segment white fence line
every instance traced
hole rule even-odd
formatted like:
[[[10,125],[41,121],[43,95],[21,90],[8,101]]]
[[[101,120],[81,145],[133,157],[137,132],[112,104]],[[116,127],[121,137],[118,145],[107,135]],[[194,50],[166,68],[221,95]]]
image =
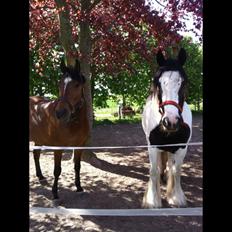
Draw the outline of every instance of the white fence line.
[[[96,147],[85,147],[67,146],[37,146],[31,145],[30,147],[30,151],[37,150],[76,150],[97,150],[122,149],[131,149],[136,148],[134,149],[151,148],[159,147],[178,146],[198,146],[202,145],[202,142],[193,142],[191,143],[182,143],[174,144],[156,145],[148,145],[130,146],[104,146],[100,147],[94,146]]]
[[[66,215],[64,216],[71,215],[78,215],[99,216],[202,216],[203,212],[202,207],[188,208],[168,208],[146,209],[80,209],[68,208],[60,207],[54,208],[32,207],[30,209],[30,213],[33,214],[53,214]]]
[[[54,208],[34,207],[30,207],[30,213],[33,214],[37,213],[48,214],[72,215],[77,215],[100,216],[202,216],[203,212],[202,207],[190,208],[169,208],[147,209],[77,209],[60,207]],[[177,146],[201,146],[203,142],[193,142],[191,143],[165,144],[166,145],[155,145],[125,146],[116,146],[94,147],[74,147],[52,146],[38,146],[30,145],[30,152],[37,149],[44,150],[88,150],[123,149],[132,149],[137,148],[135,149],[150,148],[160,147]]]

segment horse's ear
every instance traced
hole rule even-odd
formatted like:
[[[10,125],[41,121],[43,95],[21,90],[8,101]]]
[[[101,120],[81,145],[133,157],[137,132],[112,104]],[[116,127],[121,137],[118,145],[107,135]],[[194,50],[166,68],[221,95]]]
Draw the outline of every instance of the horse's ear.
[[[75,68],[76,71],[80,73],[80,63],[78,59],[76,59]]]
[[[161,66],[163,66],[165,62],[165,59],[161,50],[159,50],[156,57],[158,65]]]
[[[178,60],[182,67],[184,65],[187,58],[187,56],[186,52],[184,48],[181,48],[178,55]]]
[[[63,74],[67,72],[68,70],[67,66],[65,64],[64,58],[62,58],[60,66],[60,68]]]

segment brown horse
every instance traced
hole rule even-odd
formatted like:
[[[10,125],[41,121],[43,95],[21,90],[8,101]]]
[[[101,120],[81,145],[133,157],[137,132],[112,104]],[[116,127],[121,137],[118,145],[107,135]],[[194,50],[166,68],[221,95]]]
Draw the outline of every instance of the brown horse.
[[[84,89],[85,77],[81,74],[79,61],[77,60],[74,68],[64,66],[65,65],[63,60],[61,64],[61,70],[63,74],[59,84],[59,99],[52,101],[48,100],[43,97],[33,96],[35,97],[30,97],[30,141],[34,141],[35,145],[66,146],[83,146],[88,138],[89,132],[89,124],[88,122],[86,104],[84,94]],[[62,150],[56,150],[54,153],[54,183],[52,189],[54,199],[58,199],[58,180],[61,173],[61,168]],[[81,151],[75,150],[74,155],[75,183],[78,192],[84,191],[83,190],[80,183],[80,169]],[[42,174],[39,161],[40,155],[40,150],[33,150],[37,178],[38,177],[40,181],[46,180]]]

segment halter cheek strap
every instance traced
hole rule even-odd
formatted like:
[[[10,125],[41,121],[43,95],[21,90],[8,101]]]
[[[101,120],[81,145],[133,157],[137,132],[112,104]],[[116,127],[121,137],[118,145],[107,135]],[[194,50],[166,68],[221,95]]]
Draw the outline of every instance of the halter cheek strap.
[[[182,113],[183,109],[182,108],[179,104],[174,101],[170,100],[166,100],[168,101],[165,101],[159,104],[159,111],[162,115],[163,114],[161,110],[161,108],[165,106],[166,105],[172,105],[178,108],[179,112]]]
[[[77,105],[72,106],[72,104],[68,101],[66,97],[62,96],[58,98],[55,106],[57,105],[59,101],[63,101],[67,103],[72,113],[73,114],[74,114],[79,110],[81,109],[85,102],[84,92],[84,88],[82,88],[82,95],[80,101],[75,104]]]

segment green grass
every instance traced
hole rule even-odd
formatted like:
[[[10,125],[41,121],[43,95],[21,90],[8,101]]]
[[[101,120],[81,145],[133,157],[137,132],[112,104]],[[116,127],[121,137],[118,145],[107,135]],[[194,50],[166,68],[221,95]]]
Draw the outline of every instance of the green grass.
[[[118,117],[106,118],[98,119],[100,118],[96,119],[95,118],[94,125],[94,126],[99,125],[107,125],[122,124],[126,124],[130,123],[128,124],[140,123],[141,121],[141,116],[136,114],[136,115],[131,118],[129,117],[124,118],[126,119],[119,119]]]
[[[118,107],[117,103],[111,100],[108,100],[107,103],[110,106],[107,108],[101,108],[103,109],[96,108],[94,109],[95,115],[94,126],[97,125],[111,125],[115,124],[132,123],[137,123],[141,122],[141,114],[137,113],[136,114],[135,116],[131,117],[126,116],[125,119],[119,119],[117,115],[115,118],[114,113],[118,112]],[[201,103],[201,110],[199,111],[195,111],[195,106],[190,104],[190,108],[192,111],[193,115],[198,115],[202,114],[203,109],[203,105]],[[136,110],[136,108],[132,107],[132,108]]]
[[[191,111],[195,111],[196,113],[195,106],[193,104],[189,104]],[[203,110],[203,103],[200,103],[200,111],[198,112],[202,112]]]
[[[94,111],[95,116],[94,125],[103,125],[101,124],[107,125],[112,124],[116,124],[121,123],[119,124],[126,123],[136,123],[141,122],[141,115],[137,113],[132,117],[126,116],[125,118],[119,119],[119,117],[118,116],[114,116],[114,113],[118,113],[118,104],[115,102],[111,100],[108,100],[107,102],[108,108],[104,108],[100,109],[101,108],[95,108]],[[132,107],[135,111],[137,109],[133,107]]]

